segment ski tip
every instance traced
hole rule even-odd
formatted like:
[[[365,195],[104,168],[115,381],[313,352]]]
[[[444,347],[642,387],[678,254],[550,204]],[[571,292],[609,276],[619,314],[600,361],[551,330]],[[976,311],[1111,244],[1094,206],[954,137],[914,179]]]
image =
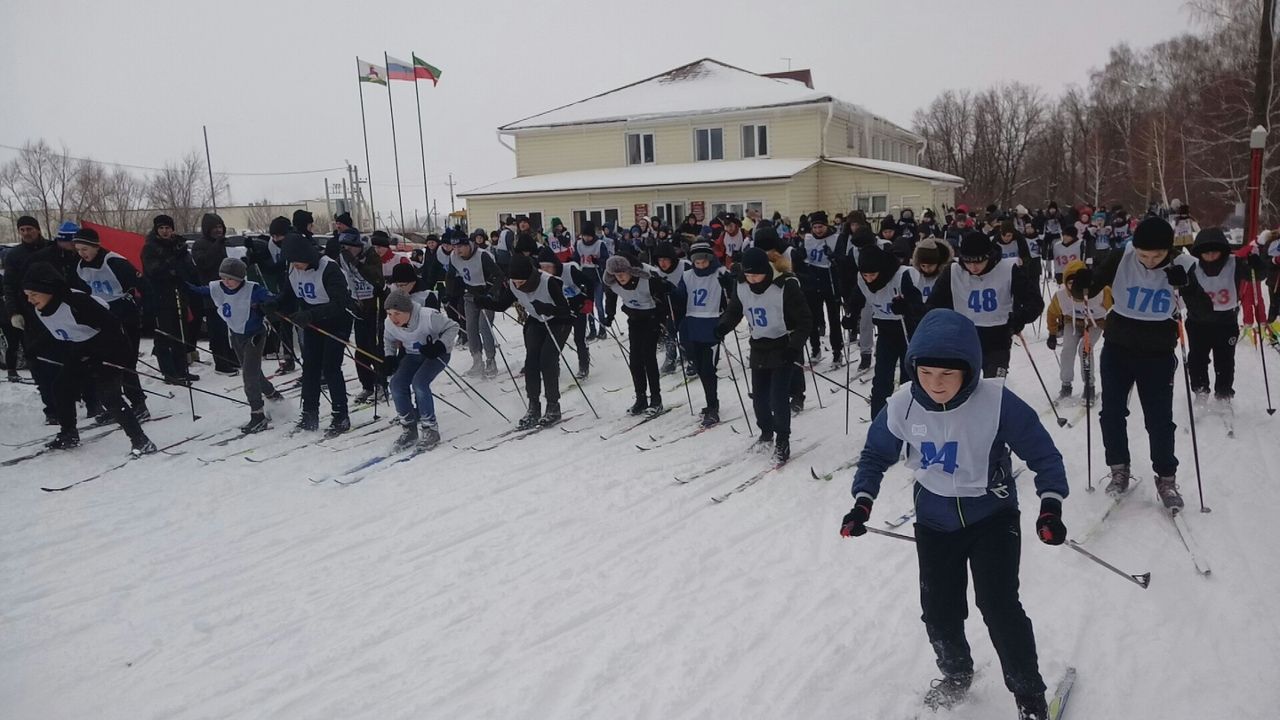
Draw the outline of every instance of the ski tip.
[[[1143,589],[1147,589],[1150,586],[1151,572],[1146,572],[1141,574],[1133,576],[1138,585]],[[1070,670],[1074,673],[1074,667]]]
[[[810,470],[811,476],[812,476],[814,480],[820,480],[821,478],[816,472],[816,471],[811,465]]]

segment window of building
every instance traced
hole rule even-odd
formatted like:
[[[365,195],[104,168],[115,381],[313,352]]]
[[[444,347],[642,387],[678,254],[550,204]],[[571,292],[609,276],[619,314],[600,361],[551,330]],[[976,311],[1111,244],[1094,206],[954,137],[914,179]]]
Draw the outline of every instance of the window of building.
[[[695,130],[695,161],[720,160],[724,159],[723,146],[723,128],[701,128]]]
[[[768,125],[743,125],[741,129],[742,133],[742,151],[741,156],[745,158],[768,157],[769,153],[768,138]]]
[[[513,216],[525,215],[530,221],[531,228],[536,231],[543,229],[543,213],[540,211],[518,210],[511,211],[501,212],[498,214],[499,228],[506,226],[507,219]]]
[[[601,229],[604,223],[612,223],[616,228],[619,217],[619,210],[615,208],[591,208],[589,209],[574,210],[572,214],[574,226],[573,230],[575,238],[581,233],[581,229],[586,221],[591,221],[595,226],[597,230]]]
[[[687,203],[681,202],[670,202],[666,203],[658,202],[653,205],[654,210],[653,214],[661,220],[663,224],[673,229],[679,226],[683,221],[687,213]]]
[[[651,164],[655,162],[654,133],[626,133],[627,165]]]
[[[709,204],[712,216],[713,217],[727,213],[731,213],[741,219],[745,217],[745,213],[747,209],[755,209],[763,218],[764,212],[764,205],[762,201],[742,201],[738,202],[727,201],[723,202],[713,202]]]
[[[855,196],[855,205],[857,209],[862,211],[870,216],[886,213],[888,205],[886,194],[863,194]]]

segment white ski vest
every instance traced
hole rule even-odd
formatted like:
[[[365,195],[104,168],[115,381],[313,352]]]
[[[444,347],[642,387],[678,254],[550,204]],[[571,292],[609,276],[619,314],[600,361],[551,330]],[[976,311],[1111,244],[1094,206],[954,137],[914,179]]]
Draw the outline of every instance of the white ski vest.
[[[1082,260],[1081,251],[1081,242],[1077,241],[1068,246],[1058,242],[1053,243],[1052,248],[1054,268],[1055,274],[1061,275],[1072,261]]]
[[[673,285],[678,283],[684,272],[691,267],[689,261],[682,259],[678,259],[673,269],[669,272],[664,271],[659,267],[655,263],[652,267],[652,273],[662,278],[669,283]]]
[[[925,276],[921,271],[914,267],[908,267],[907,269],[912,284],[920,291],[923,300],[927,303],[937,279],[941,276],[941,268],[932,276]]]
[[[811,266],[826,269],[831,268],[830,254],[835,248],[835,243],[837,239],[837,234],[833,233],[823,238],[816,237],[811,233],[807,233],[803,240],[803,244],[806,262]]]
[[[430,308],[415,305],[411,308],[409,322],[403,328],[394,324],[389,317],[385,319],[383,329],[384,353],[389,357],[393,357],[399,348],[404,348],[406,352],[419,353],[424,346],[438,340],[444,344],[447,352],[452,346],[457,330],[457,324],[440,311]]]
[[[100,331],[96,328],[78,323],[67,303],[62,302],[50,317],[40,313],[36,313],[50,333],[59,340],[70,342],[83,342],[95,337]],[[106,308],[108,304],[100,298],[92,296],[94,300]]]
[[[639,278],[636,287],[632,289],[627,289],[616,283],[610,286],[610,290],[622,301],[625,307],[641,310],[648,310],[656,308],[656,304],[651,294],[647,278]]]
[[[366,280],[360,273],[358,268],[353,265],[345,252],[339,256],[339,263],[347,282],[352,298],[358,300],[365,300],[373,298],[375,291],[374,285]],[[389,266],[385,263],[383,267],[385,276],[390,278],[390,272],[386,272],[388,267],[393,267],[397,263],[393,263]]]
[[[902,294],[902,279],[908,272],[908,268],[899,266],[896,271],[893,278],[878,290],[872,291],[863,278],[861,273],[858,274],[857,281],[860,289],[872,309],[873,320],[901,320],[902,316],[891,311],[891,304],[894,299]]]
[[[786,336],[788,332],[784,312],[784,293],[783,288],[772,282],[765,291],[759,294],[752,291],[748,283],[740,282],[737,289],[739,299],[749,326],[750,334],[753,339],[773,339]]]
[[[1176,307],[1173,288],[1169,284],[1163,267],[1152,270],[1142,265],[1137,258],[1135,248],[1130,244],[1125,247],[1112,284],[1113,302],[1112,312],[1134,320],[1149,321],[1172,320]],[[1172,262],[1183,267],[1189,274],[1197,262],[1189,255],[1178,255],[1173,258]]]
[[[223,321],[231,332],[241,335],[245,334],[245,327],[250,317],[253,291],[257,284],[251,281],[245,281],[237,291],[233,292],[229,291],[222,285],[221,281],[212,281],[208,284],[211,298]]]
[[[551,316],[540,313],[535,309],[534,302],[555,304],[549,289],[548,282],[554,276],[538,270],[539,283],[532,293],[516,287],[512,280],[507,283],[515,298],[524,309],[527,315],[545,324],[550,320]]]
[[[912,398],[912,383],[903,384],[890,398],[886,407],[887,428],[892,434],[911,446],[914,480],[931,493],[945,497],[979,497],[988,493],[990,452],[998,431],[1003,397],[1003,381],[996,379],[981,379],[972,394],[956,409],[930,412]]]
[[[1236,273],[1236,257],[1228,255],[1220,272],[1214,276],[1207,275],[1197,261],[1194,269],[1197,281],[1212,301],[1214,311],[1231,311],[1239,306],[1238,286],[1235,281]]]
[[[583,294],[583,290],[574,282],[572,270],[580,269],[577,263],[571,262],[566,262],[562,264],[562,270],[560,276],[562,283],[564,294],[566,298],[573,298]]]
[[[705,318],[716,318],[720,317],[723,294],[723,288],[720,283],[720,278],[725,271],[720,269],[705,276],[699,276],[694,269],[690,268],[683,273],[682,280],[687,291],[686,304],[686,315],[690,317]]]
[[[1086,321],[1090,324],[1094,324],[1105,317],[1106,311],[1104,303],[1104,294],[1100,292],[1095,296],[1087,298],[1084,302],[1078,301],[1064,288],[1056,290],[1055,294],[1059,307],[1065,316],[1080,321]]]
[[[1026,236],[1026,241],[1028,246],[1029,254],[1032,259],[1041,259],[1042,255],[1041,254],[1040,241],[1038,237]]]
[[[577,253],[584,265],[595,266],[602,264],[599,261],[604,244],[599,240],[589,245],[580,240],[576,244],[575,248]]]
[[[1007,244],[1000,242],[995,243],[1000,250],[1002,259],[1017,259],[1019,256],[1019,250],[1017,242]]]
[[[123,258],[115,252],[106,252],[100,267],[88,267],[82,261],[77,264],[77,274],[91,289],[93,296],[101,299],[108,303],[122,298],[126,295],[120,282],[114,271],[109,267],[108,262],[114,258]]]
[[[288,272],[289,280],[295,295],[298,299],[309,305],[320,305],[327,304],[330,300],[323,281],[324,272],[332,262],[330,258],[322,255],[316,267],[299,270],[290,264]]]
[[[1013,308],[1011,275],[1017,264],[1014,260],[1002,259],[988,272],[982,275],[973,275],[960,265],[953,266],[951,273],[951,286],[953,309],[972,320],[978,327],[994,327],[1006,324]]]
[[[451,263],[455,271],[465,284],[472,287],[483,287],[487,285],[483,268],[483,259],[485,255],[482,251],[474,250],[470,258],[464,259],[455,251]]]

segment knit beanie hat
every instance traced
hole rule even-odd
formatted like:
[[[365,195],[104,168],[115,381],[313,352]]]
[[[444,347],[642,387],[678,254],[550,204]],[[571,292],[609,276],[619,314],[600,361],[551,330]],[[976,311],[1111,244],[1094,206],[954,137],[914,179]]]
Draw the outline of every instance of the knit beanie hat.
[[[819,210],[809,214],[808,218],[810,226],[817,224],[829,225],[828,218],[826,211]]]
[[[757,247],[752,247],[743,252],[741,262],[744,273],[753,274],[769,274],[770,270],[770,265],[766,252]]]
[[[16,224],[15,228],[29,227],[33,227],[39,230],[40,226],[37,220],[33,216],[25,215],[19,218]]]
[[[269,235],[281,237],[288,234],[291,228],[290,220],[282,216],[278,216],[271,221],[269,228]]]
[[[295,229],[299,232],[306,232],[309,225],[315,222],[312,213],[302,209],[293,211],[292,219],[292,223]]]
[[[710,261],[715,262],[714,250],[710,244],[705,242],[697,242],[692,245],[689,250],[688,255],[691,261],[704,257]],[[759,247],[759,241],[757,240],[757,247]]]
[[[537,254],[537,263],[558,263],[559,260],[554,251],[553,251],[548,247],[542,247]]]
[[[342,212],[334,217],[334,221],[350,227],[355,225],[349,212]]]
[[[419,278],[412,263],[396,263],[392,268],[390,278],[390,282],[395,283],[416,283]]]
[[[175,224],[173,219],[171,216],[164,214],[159,214],[153,218],[153,229],[157,229],[163,227],[175,228]]]
[[[91,246],[100,247],[100,239],[98,233],[94,230],[90,228],[81,228],[74,233],[73,241],[78,244],[93,245]]]
[[[63,221],[56,234],[56,240],[62,242],[69,242],[73,241],[75,235],[80,229],[78,225],[71,221]]]
[[[754,246],[766,252],[770,251],[781,252],[782,248],[781,240],[775,228],[770,226],[757,229],[753,235],[753,242]]]
[[[246,278],[247,268],[245,263],[240,259],[232,257],[227,257],[221,261],[219,268],[219,275],[221,278],[237,280],[243,282]]]
[[[1135,248],[1145,250],[1171,250],[1173,246],[1174,232],[1171,225],[1158,217],[1153,216],[1145,219],[1138,225],[1133,235],[1132,243]]]
[[[587,220],[582,223],[579,231],[579,235],[584,236],[594,236],[596,232],[596,228],[594,222]]]
[[[50,294],[59,294],[67,289],[66,279],[52,264],[45,262],[38,262],[30,265],[23,279],[23,289]]]
[[[384,230],[375,230],[370,237],[370,242],[372,246],[387,247],[391,247],[391,238]]]
[[[857,263],[860,273],[878,273],[890,271],[896,267],[898,263],[895,256],[878,245],[874,244],[860,250]]]
[[[533,262],[531,258],[521,254],[513,255],[508,267],[507,276],[512,280],[528,280],[533,276],[534,272]]]
[[[890,216],[885,216],[881,222],[879,231],[882,235],[887,230],[893,230],[896,234],[897,226],[896,221]]]
[[[399,287],[391,290],[383,304],[384,309],[388,311],[394,310],[407,313],[412,311],[413,303],[410,295],[399,289]]]
[[[969,260],[987,259],[992,254],[992,244],[990,239],[986,234],[979,231],[970,231],[962,237],[959,248],[959,254],[962,259]]]

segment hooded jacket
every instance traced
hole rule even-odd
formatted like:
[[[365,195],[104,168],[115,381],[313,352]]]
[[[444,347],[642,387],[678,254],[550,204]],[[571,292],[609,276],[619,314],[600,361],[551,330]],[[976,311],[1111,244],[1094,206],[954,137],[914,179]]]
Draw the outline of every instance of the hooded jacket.
[[[49,304],[34,313],[41,321],[41,331],[31,345],[31,357],[40,357],[53,342],[68,345],[74,348],[64,356],[72,359],[83,358],[132,368],[135,361],[133,344],[128,341],[120,322],[112,313],[106,303],[85,292],[69,287],[56,268],[48,264],[36,263],[30,267],[27,280],[37,279],[48,287],[43,289],[53,296]],[[86,340],[74,342],[63,340],[47,329],[46,324],[63,306],[70,310],[74,323],[96,329],[97,333]]]
[[[1007,344],[1009,338],[1020,332],[1025,325],[1035,321],[1044,309],[1044,301],[1036,278],[1032,277],[1023,266],[1014,266],[1010,278],[1013,305],[1007,323],[999,326],[978,328],[978,334],[983,340],[984,346],[995,347],[987,343]],[[932,289],[928,303],[928,310],[940,308],[954,309],[954,300],[951,288],[951,278],[956,273],[969,272],[960,263],[954,263],[945,267]],[[993,252],[982,274],[990,273],[1001,261],[996,248]]]
[[[912,489],[917,522],[934,531],[953,532],[1002,512],[1018,512],[1017,488],[1012,478],[1010,452],[1019,455],[1034,474],[1037,495],[1063,500],[1069,492],[1063,458],[1034,410],[998,380],[981,378],[982,352],[975,326],[960,314],[948,309],[928,313],[909,343],[906,355],[907,373],[913,381],[898,388],[888,406],[872,421],[851,488],[854,497],[877,498],[885,471],[899,460],[904,441],[911,444],[908,464],[917,474],[937,460],[922,451],[922,441],[915,437],[900,438],[890,430],[889,412],[906,403],[905,425],[911,426],[913,418],[936,413],[945,414],[948,428],[960,429],[980,420],[973,413],[981,411],[966,403],[983,382],[999,387],[1000,401],[998,425],[988,455],[987,492],[974,498],[935,494],[917,482]],[[923,358],[955,360],[966,365],[963,389],[945,406],[938,405],[915,381],[918,361]]]
[[[1198,285],[1212,284],[1226,269],[1229,261],[1234,257],[1234,274],[1230,282],[1237,294],[1242,282],[1249,282],[1254,271],[1259,279],[1265,276],[1265,266],[1259,255],[1251,254],[1252,244],[1247,244],[1233,253],[1225,235],[1220,228],[1207,228],[1198,233],[1189,252],[1197,261],[1190,272]],[[1208,302],[1200,302],[1201,298],[1187,298],[1188,324],[1198,324],[1237,325],[1239,304],[1234,308],[1226,310],[1217,310],[1206,292],[1201,294]],[[1221,252],[1219,259],[1212,263],[1207,262],[1200,256],[1209,249]],[[1237,298],[1243,304],[1243,298]]]
[[[224,223],[218,215],[211,213],[207,213],[202,216],[201,223],[201,237],[193,242],[190,251],[192,260],[195,266],[198,284],[203,284],[220,279],[218,273],[221,262],[227,257],[225,232],[226,228]],[[212,235],[213,228],[222,227],[224,237],[216,238]]]
[[[149,290],[158,304],[169,306],[173,303],[175,290],[185,292],[188,283],[198,285],[195,266],[183,238],[175,233],[167,239],[163,239],[153,230],[146,238],[141,254],[143,276],[150,286]]]
[[[321,278],[329,301],[322,304],[309,304],[297,298],[297,292],[287,274],[278,298],[280,308],[288,313],[305,309],[311,316],[312,322],[343,321],[350,323],[352,316],[349,311],[351,303],[347,280],[337,261],[330,261]],[[286,269],[292,262],[306,262],[309,268],[316,268],[321,262],[322,255],[311,236],[291,231],[282,244],[282,257],[286,263]]]

